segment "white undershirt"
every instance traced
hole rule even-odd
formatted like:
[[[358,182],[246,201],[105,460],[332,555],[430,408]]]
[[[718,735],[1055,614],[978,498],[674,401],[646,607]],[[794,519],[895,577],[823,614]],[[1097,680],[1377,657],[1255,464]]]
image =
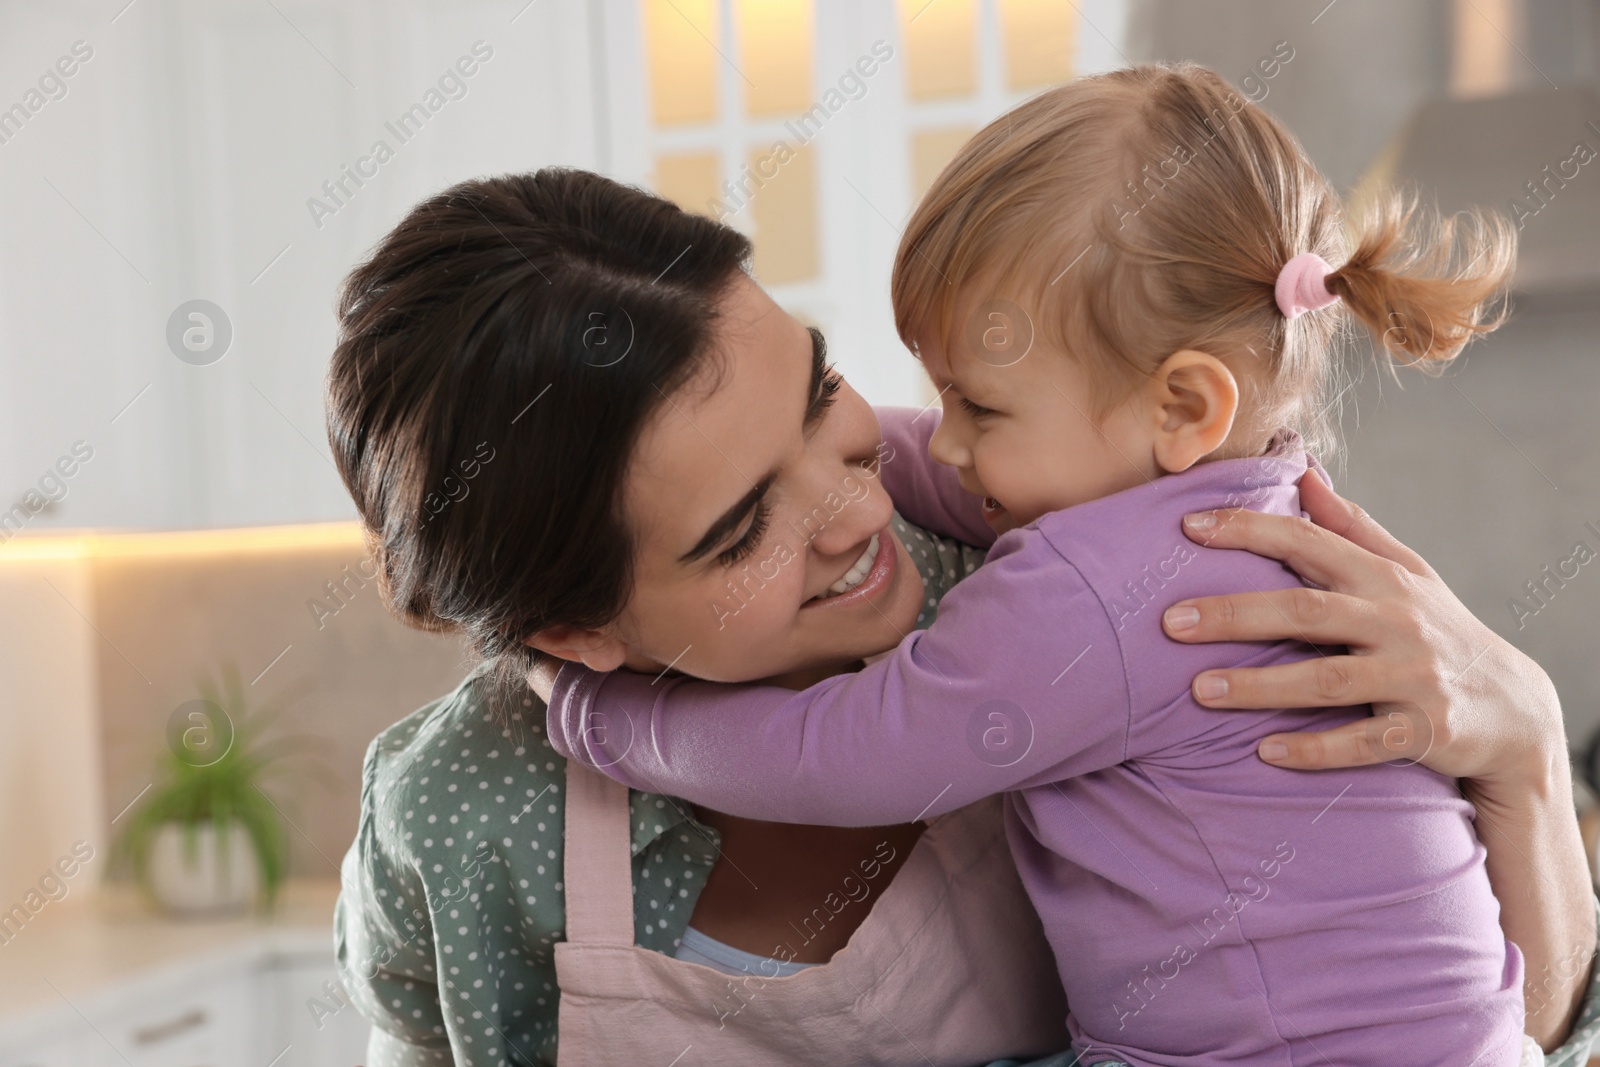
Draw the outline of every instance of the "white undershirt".
[[[787,977],[819,964],[790,961],[784,961],[747,952],[710,937],[691,926],[685,929],[675,954],[675,959],[702,964],[723,973],[736,976],[751,975],[768,978]]]

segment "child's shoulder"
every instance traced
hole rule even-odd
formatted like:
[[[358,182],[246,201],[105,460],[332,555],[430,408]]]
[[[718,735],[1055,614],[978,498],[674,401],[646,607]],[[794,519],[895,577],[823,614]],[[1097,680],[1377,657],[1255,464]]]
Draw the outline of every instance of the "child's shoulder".
[[[1260,644],[1179,646],[1166,637],[1159,620],[1167,607],[1179,601],[1201,597],[1293,587],[1300,579],[1281,562],[1240,550],[1214,548],[1184,532],[1183,518],[1191,513],[1238,507],[1282,515],[1300,514],[1298,480],[1307,468],[1308,458],[1302,453],[1213,462],[1040,518],[1026,529],[1005,535],[990,554],[992,560],[1006,551],[1038,553],[1037,544],[1047,544],[1098,603],[1124,657],[1154,686],[1153,692],[1165,692],[1168,680],[1182,690],[1197,671],[1262,655]]]
[[[1300,515],[1298,480],[1309,469],[1310,460],[1303,451],[1203,463],[1181,473],[1160,476],[1137,486],[1043,516],[1030,527],[1056,551],[1080,569],[1093,585],[1109,580],[1119,587],[1144,573],[1145,567],[1206,557],[1246,568],[1281,566],[1243,552],[1207,550],[1204,540],[1191,540],[1182,529],[1185,515],[1220,509],[1243,508],[1273,514]]]

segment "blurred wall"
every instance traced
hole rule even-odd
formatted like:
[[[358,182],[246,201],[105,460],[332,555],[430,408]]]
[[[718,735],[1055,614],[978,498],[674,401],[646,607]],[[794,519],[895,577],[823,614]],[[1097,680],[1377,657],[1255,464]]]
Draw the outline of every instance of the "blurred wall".
[[[199,681],[230,665],[237,669],[250,706],[284,709],[262,739],[295,737],[305,742],[306,755],[282,761],[263,787],[286,819],[294,875],[332,878],[356,831],[363,754],[373,737],[392,722],[455,686],[470,665],[458,638],[407,629],[384,609],[355,523],[257,530],[87,537],[21,537],[8,544],[1,560],[0,674],[21,691],[0,705],[8,743],[1,748],[0,810],[31,817],[0,820],[0,885],[27,884],[81,837],[95,846],[97,878],[106,876],[120,815],[159,783],[169,720],[181,706],[200,697]]]
[[[1295,58],[1265,86],[1268,94],[1257,101],[1291,127],[1316,163],[1340,189],[1351,186],[1419,101],[1444,90],[1450,67],[1449,4],[1444,0],[1335,0],[1227,0],[1139,0],[1130,13],[1127,51],[1131,61],[1188,60],[1214,68],[1238,86],[1279,40],[1289,42]]]
[[[99,652],[81,611],[91,606],[92,576],[76,557],[51,554],[20,564],[13,560],[0,567],[0,671],[5,697],[0,704],[0,884],[7,908],[17,887],[31,885],[80,839],[92,844],[99,860],[108,855],[96,688]]]
[[[1600,359],[1596,359],[1594,338],[1600,335],[1600,308],[1543,309],[1528,300],[1516,321],[1470,349],[1441,381],[1402,371],[1399,386],[1388,374],[1368,368],[1346,414],[1347,470],[1340,487],[1403,540],[1425,556],[1480,618],[1547,668],[1560,693],[1571,739],[1578,744],[1600,725],[1600,679],[1596,651],[1600,601],[1600,562],[1566,567],[1577,577],[1545,585],[1544,604],[1529,595],[1527,582],[1546,583],[1545,566],[1555,570],[1574,556],[1579,541],[1600,554],[1600,467],[1594,462],[1594,399],[1600,396]]]
[[[1332,464],[1345,492],[1431,561],[1478,617],[1539,661],[1555,680],[1575,744],[1600,726],[1600,672],[1595,669],[1595,620],[1600,617],[1600,569],[1550,588],[1547,605],[1531,597],[1525,583],[1546,580],[1543,568],[1569,561],[1579,540],[1600,553],[1600,502],[1600,474],[1588,429],[1600,379],[1593,339],[1600,328],[1600,293],[1591,288],[1559,298],[1516,297],[1514,319],[1502,331],[1471,347],[1440,381],[1403,371],[1397,380],[1374,365],[1363,338],[1349,357],[1365,370],[1344,414],[1345,453]],[[1277,41],[1290,41],[1296,56],[1267,86],[1261,105],[1287,123],[1325,174],[1346,193],[1362,179],[1421,103],[1462,91],[1457,20],[1470,19],[1485,41],[1505,50],[1494,91],[1594,84],[1598,5],[1590,0],[1420,0],[1402,5],[1381,0],[1230,0],[1226,3],[1138,0],[1129,12],[1129,59],[1188,59],[1214,67],[1238,84]],[[1515,164],[1530,176],[1572,149],[1560,138]],[[1487,138],[1461,145],[1461,166],[1483,153],[1501,163],[1509,147]],[[1572,192],[1540,226],[1561,225],[1560,211],[1576,210]],[[1486,205],[1507,211],[1504,200]],[[1519,190],[1508,182],[1505,199]]]

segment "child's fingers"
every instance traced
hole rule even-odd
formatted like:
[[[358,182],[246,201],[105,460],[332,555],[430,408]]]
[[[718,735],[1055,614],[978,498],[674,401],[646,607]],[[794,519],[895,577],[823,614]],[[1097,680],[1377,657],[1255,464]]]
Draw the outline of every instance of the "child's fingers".
[[[1425,560],[1398,540],[1358,506],[1342,498],[1313,471],[1308,471],[1299,481],[1302,508],[1314,523],[1377,555],[1401,564],[1414,574],[1429,575],[1433,572]]]
[[[1163,613],[1163,628],[1170,637],[1185,642],[1299,640],[1317,644],[1371,645],[1379,638],[1382,617],[1369,600],[1301,586],[1287,589],[1214,596],[1178,602]]]

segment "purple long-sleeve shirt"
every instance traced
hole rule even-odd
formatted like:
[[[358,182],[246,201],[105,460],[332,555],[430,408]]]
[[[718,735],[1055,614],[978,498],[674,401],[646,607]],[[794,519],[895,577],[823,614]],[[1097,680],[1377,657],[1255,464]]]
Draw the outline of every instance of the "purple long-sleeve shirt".
[[[717,810],[765,820],[854,826],[911,822],[1005,792],[1009,843],[1058,959],[1075,1047],[1087,1063],[1121,1058],[1131,1064],[1443,1064],[1497,1067],[1518,1063],[1523,1022],[1520,951],[1503,937],[1469,806],[1453,781],[1414,764],[1307,774],[1270,767],[1255,755],[1256,742],[1270,732],[1326,728],[1368,714],[1368,708],[1213,712],[1192,701],[1189,681],[1203,668],[1284,664],[1324,653],[1297,642],[1178,645],[1161,632],[1161,610],[1181,598],[1291,587],[1299,581],[1285,566],[1249,553],[1199,547],[1182,534],[1185,513],[1239,504],[1272,514],[1299,514],[1297,482],[1310,461],[1294,441],[1264,457],[1214,462],[1045,517],[997,539],[984,566],[945,597],[933,627],[909,636],[884,660],[801,691],[562,668],[550,707],[550,737],[557,750],[636,788],[670,793]],[[973,506],[950,493],[953,482],[900,453],[892,477],[897,504],[912,520],[972,532]],[[932,419],[920,430],[899,419],[887,435],[898,453],[926,438]]]

